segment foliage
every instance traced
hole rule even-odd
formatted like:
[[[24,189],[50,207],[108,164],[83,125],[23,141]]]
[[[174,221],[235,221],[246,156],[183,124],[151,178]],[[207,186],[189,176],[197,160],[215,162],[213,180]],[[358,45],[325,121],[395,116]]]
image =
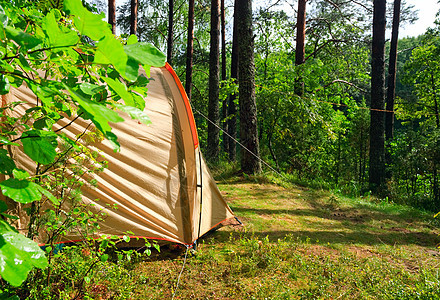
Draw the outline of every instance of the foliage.
[[[124,299],[132,299],[133,292],[131,285],[131,274],[133,265],[147,259],[153,250],[158,254],[159,248],[157,244],[151,244],[145,240],[144,246],[137,249],[125,250],[117,246],[123,243],[131,241],[128,235],[121,237],[104,237],[98,240],[88,239],[81,243],[68,245],[61,244],[45,247],[45,251],[50,259],[50,265],[43,270],[33,271],[32,276],[20,288],[13,288],[3,284],[2,288],[3,292],[2,296],[18,295],[23,299],[59,299],[88,298],[95,299],[101,297],[105,299],[111,298]]]
[[[38,99],[37,106],[29,108],[23,113],[18,113],[23,104],[15,100],[7,102],[0,109],[1,124],[0,129],[0,175],[3,174],[0,183],[3,196],[8,198],[8,206],[16,207],[17,203],[26,204],[25,208],[30,220],[26,227],[29,239],[17,234],[12,226],[2,220],[0,261],[2,265],[0,272],[3,278],[15,286],[20,285],[32,267],[44,268],[48,265],[44,254],[32,240],[46,228],[49,232],[47,241],[52,243],[72,228],[82,227],[88,233],[88,225],[97,226],[97,217],[80,208],[79,197],[80,179],[85,173],[100,171],[106,164],[99,161],[97,154],[84,147],[89,142],[106,137],[113,145],[116,152],[120,146],[108,122],[122,122],[119,112],[125,112],[145,123],[150,121],[142,111],[145,105],[143,98],[146,94],[147,77],[141,74],[148,74],[150,66],[160,66],[164,64],[164,55],[147,43],[138,43],[136,37],[129,37],[124,45],[111,34],[108,24],[103,21],[103,15],[93,14],[83,7],[80,0],[65,0],[63,10],[52,9],[45,13],[31,2],[17,1],[3,2],[0,9],[1,63],[0,91],[3,96],[2,102],[9,99],[8,92],[25,84]],[[97,130],[85,131],[73,139],[62,132],[71,123],[61,126],[55,124],[67,116],[74,120],[79,117],[92,121]],[[18,168],[13,154],[16,148],[22,145],[24,153],[34,162],[27,171]],[[2,214],[13,221],[15,217],[7,215],[5,202],[1,200]],[[66,203],[71,203],[72,210],[66,213],[64,209]],[[66,177],[66,171],[69,167],[73,175]],[[45,203],[51,203],[52,208],[47,209]],[[140,70],[140,64],[145,72]]]

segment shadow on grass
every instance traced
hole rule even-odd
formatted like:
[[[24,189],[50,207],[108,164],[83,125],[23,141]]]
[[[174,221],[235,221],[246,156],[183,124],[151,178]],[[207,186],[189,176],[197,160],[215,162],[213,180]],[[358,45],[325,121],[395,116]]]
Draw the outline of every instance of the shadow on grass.
[[[270,241],[276,241],[287,236],[303,240],[307,240],[311,243],[324,245],[331,244],[349,244],[366,245],[370,246],[383,244],[392,246],[399,245],[416,245],[426,247],[436,247],[440,243],[440,239],[438,235],[434,233],[416,232],[404,232],[398,231],[382,233],[374,233],[363,231],[346,232],[324,231],[293,231],[266,231],[244,232],[240,233],[240,237],[248,238],[255,237],[261,239],[268,237]],[[223,231],[210,235],[210,237],[220,242],[226,242],[229,238],[230,233]]]
[[[307,216],[323,218],[338,221],[344,220],[351,221],[357,224],[372,221],[381,221],[388,220],[397,221],[401,223],[419,223],[425,225],[426,220],[423,220],[418,213],[405,212],[401,214],[389,214],[385,213],[380,210],[369,210],[365,207],[358,209],[349,209],[329,208],[325,209],[323,206],[321,209],[265,209],[253,208],[233,207],[233,211],[239,216],[242,214],[271,215],[273,216],[285,214],[295,216]]]
[[[243,215],[253,215],[257,217],[264,215],[268,215],[272,216],[275,223],[278,216],[281,218],[283,214],[302,217],[307,216],[342,222],[342,226],[335,226],[335,230],[332,230],[332,225],[328,224],[328,229],[306,230],[259,231],[240,233],[250,237],[251,235],[261,238],[268,236],[270,240],[276,240],[284,237],[288,235],[304,239],[309,238],[311,243],[324,244],[330,243],[349,244],[377,245],[381,244],[394,245],[417,245],[427,247],[435,247],[440,241],[439,235],[434,232],[424,232],[413,229],[405,228],[409,224],[422,228],[428,227],[417,212],[413,219],[409,218],[410,212],[404,212],[403,216],[399,214],[392,215],[377,211],[367,210],[366,206],[364,210],[354,209],[336,210],[312,209],[263,209],[235,207],[234,211],[238,216]],[[386,228],[379,225],[373,226],[369,225],[368,222],[380,222],[386,220],[397,221],[397,223],[404,227],[390,227]],[[213,238],[223,240],[222,233]]]

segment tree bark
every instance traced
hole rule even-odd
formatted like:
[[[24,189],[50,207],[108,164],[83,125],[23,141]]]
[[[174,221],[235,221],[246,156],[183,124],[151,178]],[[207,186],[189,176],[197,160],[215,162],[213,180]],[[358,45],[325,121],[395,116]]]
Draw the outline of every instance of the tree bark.
[[[189,0],[188,20],[187,39],[186,62],[186,71],[185,90],[188,97],[191,101],[192,78],[193,68],[193,52],[194,30],[194,0]]]
[[[131,5],[130,24],[130,34],[132,34],[136,35],[137,33],[137,28],[138,10],[138,0],[131,0]]]
[[[242,171],[249,174],[253,174],[261,172],[261,164],[259,158],[259,148],[257,118],[257,112],[255,92],[255,76],[254,53],[254,46],[252,22],[252,0],[236,0],[237,10],[237,16],[239,16],[237,24],[239,40],[238,45],[239,69],[239,98],[240,120],[240,138],[241,142],[247,149],[243,149],[241,153],[241,165]]]
[[[116,34],[116,1],[114,0],[108,0],[108,22],[111,26],[112,33],[115,34]]]
[[[232,138],[228,138],[229,144],[228,142],[229,160],[234,162],[236,159],[236,141],[235,143],[237,129],[236,127],[237,119],[236,115],[237,111],[235,103],[236,96],[237,95],[233,94],[229,96],[228,107],[228,132],[231,137]],[[232,43],[231,64],[231,78],[234,79],[234,82],[237,83],[238,73],[238,34],[237,23],[238,19],[237,4],[237,0],[235,0],[234,7],[233,33]]]
[[[220,14],[219,10],[220,6],[219,0],[211,0],[211,20],[210,41],[209,76],[209,88],[208,111],[208,117],[211,122],[208,122],[207,153],[208,160],[213,161],[217,161],[219,157],[219,68],[220,24],[219,20]]]
[[[169,0],[169,11],[168,18],[169,16],[168,28],[167,47],[167,61],[171,66],[172,64],[173,49],[174,29],[174,0]]]
[[[225,25],[225,0],[221,0],[220,14],[221,18],[221,46],[222,50],[221,55],[221,81],[225,81],[227,76],[226,73],[226,48]],[[224,152],[227,153],[229,152],[229,143],[227,134],[228,130],[228,123],[226,119],[227,117],[228,97],[225,97],[222,104],[222,115],[221,120],[222,118],[223,140],[223,144],[222,142]]]
[[[384,79],[385,66],[384,62],[385,58],[385,39],[386,17],[386,0],[374,0],[373,23],[372,54],[371,89],[371,99],[370,128],[369,183],[371,191],[376,194],[380,192],[384,188],[385,178],[385,149],[384,145],[385,133],[385,115],[384,111],[385,97],[385,77]]]
[[[385,129],[385,135],[388,146],[393,139],[394,135],[394,111],[395,89],[396,78],[397,60],[398,35],[399,31],[400,21],[401,4],[401,0],[394,0],[394,7],[392,29],[392,33],[389,56],[388,79],[387,77],[388,83],[386,104]],[[386,157],[385,157],[387,166],[390,166],[392,162],[390,150],[389,148],[385,153]],[[391,178],[392,175],[390,171],[386,171],[386,178]]]
[[[296,43],[295,56],[295,65],[297,66],[302,65],[305,61],[305,42],[306,8],[306,4],[307,0],[298,0],[297,27]],[[294,89],[296,94],[301,97],[304,93],[304,84],[302,76],[299,74],[296,80]]]
[[[391,141],[394,136],[394,113],[395,87],[396,79],[397,57],[398,37],[400,21],[401,0],[394,0],[394,8],[392,30],[392,35],[391,40],[389,57],[388,78],[388,86],[387,93],[386,110],[387,110],[386,117],[386,132],[386,140]]]

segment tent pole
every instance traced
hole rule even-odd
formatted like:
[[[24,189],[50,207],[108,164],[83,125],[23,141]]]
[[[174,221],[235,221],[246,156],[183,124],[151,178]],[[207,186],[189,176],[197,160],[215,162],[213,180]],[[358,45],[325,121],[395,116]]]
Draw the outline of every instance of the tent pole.
[[[199,156],[199,166],[200,180],[200,184],[199,184],[196,186],[200,188],[200,202],[199,215],[199,219],[198,234],[197,238],[194,243],[194,250],[196,250],[197,244],[197,242],[200,237],[201,227],[202,217],[202,213],[203,195],[203,185],[202,164],[200,147],[198,152]]]

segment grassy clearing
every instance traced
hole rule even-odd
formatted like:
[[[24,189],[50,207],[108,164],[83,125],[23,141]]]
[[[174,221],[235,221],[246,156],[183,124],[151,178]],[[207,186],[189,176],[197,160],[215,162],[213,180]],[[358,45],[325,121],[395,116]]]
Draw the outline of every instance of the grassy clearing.
[[[373,199],[354,199],[346,198],[324,191],[291,186],[284,187],[268,183],[266,178],[262,184],[257,183],[255,178],[239,179],[235,178],[219,185],[224,196],[244,225],[223,227],[202,240],[196,253],[190,252],[177,291],[176,285],[185,257],[185,250],[171,245],[162,247],[162,253],[148,258],[136,257],[129,261],[123,260],[115,263],[105,262],[96,264],[93,274],[89,272],[91,257],[83,256],[78,249],[63,252],[53,272],[54,284],[44,286],[45,293],[39,292],[33,299],[171,299],[175,292],[175,299],[440,299],[440,255],[436,246],[439,241],[437,221],[430,214],[411,208]]]
[[[225,227],[203,240],[196,254],[190,254],[174,299],[440,299],[440,274],[438,270],[440,259],[436,246],[439,241],[437,228],[431,215],[417,210],[384,202],[374,203],[369,199],[350,199],[333,195],[328,192],[311,190],[297,187],[285,188],[270,184],[261,184],[245,182],[226,183],[219,186],[233,209],[246,226]],[[136,285],[134,299],[164,299],[172,296],[183,261],[182,255],[176,259],[142,262],[137,265],[134,280]]]

